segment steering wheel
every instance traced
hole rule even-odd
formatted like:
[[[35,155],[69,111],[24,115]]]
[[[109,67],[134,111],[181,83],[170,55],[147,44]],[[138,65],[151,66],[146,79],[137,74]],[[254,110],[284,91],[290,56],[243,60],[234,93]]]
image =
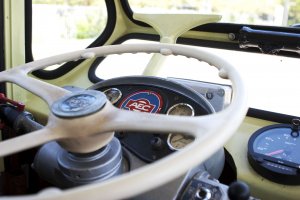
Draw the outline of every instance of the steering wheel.
[[[243,82],[237,71],[226,61],[210,53],[182,45],[156,44],[132,44],[128,45],[122,44],[81,50],[28,63],[0,73],[0,81],[13,83],[37,95],[47,103],[51,111],[49,115],[47,125],[42,129],[18,137],[0,142],[0,157],[8,155],[55,140],[64,148],[70,151],[79,153],[90,152],[105,146],[113,137],[114,131],[137,131],[171,133],[182,133],[194,136],[195,140],[192,144],[177,152],[150,165],[105,181],[64,190],[54,188],[44,190],[34,195],[26,195],[18,198],[25,199],[118,199],[128,198],[162,185],[178,177],[191,168],[204,161],[215,152],[220,149],[236,130],[242,121],[247,111],[246,96]],[[72,93],[64,89],[33,78],[28,76],[32,71],[45,68],[50,65],[81,59],[86,59],[113,54],[132,53],[140,52],[153,53],[160,53],[164,55],[181,55],[198,59],[200,61],[204,61],[218,68],[220,77],[231,79],[234,93],[232,102],[227,108],[220,112],[211,115],[194,117],[172,116],[127,111],[116,108],[108,101],[103,93],[91,90],[85,90],[81,92]],[[13,199],[19,197],[8,197]]]

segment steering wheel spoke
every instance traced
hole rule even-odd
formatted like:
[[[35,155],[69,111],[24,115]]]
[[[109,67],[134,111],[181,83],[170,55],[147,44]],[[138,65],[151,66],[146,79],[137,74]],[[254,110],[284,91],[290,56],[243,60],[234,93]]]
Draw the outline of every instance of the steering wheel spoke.
[[[154,114],[143,112],[135,112],[113,108],[112,107],[112,111],[108,113],[109,117],[111,119],[110,123],[111,129],[122,131],[135,131],[158,132],[167,133],[174,132],[191,134],[196,130],[196,125],[192,117],[176,116],[169,116],[161,114]]]
[[[230,108],[220,112],[212,114],[194,117],[169,115],[147,113],[145,112],[134,112],[126,110],[123,110],[113,107],[110,103],[109,106],[105,106],[105,112],[103,109],[103,114],[107,120],[103,124],[103,115],[100,119],[101,123],[101,132],[112,131],[140,131],[152,133],[154,132],[158,132],[167,134],[172,133],[177,133],[191,135],[201,140],[205,135],[216,130],[220,127],[224,126],[225,127],[229,117],[235,117],[230,115]]]
[[[5,81],[10,82],[16,84],[40,97],[48,103],[48,105],[52,105],[54,101],[70,93],[70,92],[64,89],[50,84],[33,78],[29,77],[20,70],[17,68],[18,69],[14,69],[0,73],[0,81]]]
[[[1,142],[0,145],[0,157],[4,157],[4,156],[19,152],[23,150],[24,150],[38,146],[50,141],[55,140],[60,138],[59,134],[55,134],[52,130],[46,127],[44,128],[36,131],[20,136],[10,139]]]

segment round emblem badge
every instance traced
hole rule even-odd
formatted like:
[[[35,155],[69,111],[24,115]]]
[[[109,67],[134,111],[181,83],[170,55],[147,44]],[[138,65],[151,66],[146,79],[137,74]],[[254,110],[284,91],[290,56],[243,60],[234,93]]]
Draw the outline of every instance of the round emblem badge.
[[[163,102],[161,97],[158,93],[148,90],[142,90],[129,95],[120,103],[119,108],[127,110],[152,113],[157,113],[161,110]]]
[[[59,117],[70,118],[74,118],[89,115],[94,113],[101,109],[105,104],[106,102],[106,97],[102,92],[91,90],[83,90],[83,91],[72,93],[54,102],[51,108],[52,113]]]
[[[78,94],[80,95],[72,96],[61,103],[60,108],[62,111],[67,112],[75,112],[80,111],[85,109],[91,105],[96,101],[96,97],[91,95],[85,94]]]

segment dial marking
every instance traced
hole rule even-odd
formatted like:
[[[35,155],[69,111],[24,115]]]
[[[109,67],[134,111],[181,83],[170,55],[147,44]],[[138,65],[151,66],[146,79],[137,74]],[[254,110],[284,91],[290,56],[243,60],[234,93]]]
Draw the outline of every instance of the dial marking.
[[[276,155],[284,152],[284,150],[282,149],[274,151],[273,152],[267,153],[264,155],[271,156]]]

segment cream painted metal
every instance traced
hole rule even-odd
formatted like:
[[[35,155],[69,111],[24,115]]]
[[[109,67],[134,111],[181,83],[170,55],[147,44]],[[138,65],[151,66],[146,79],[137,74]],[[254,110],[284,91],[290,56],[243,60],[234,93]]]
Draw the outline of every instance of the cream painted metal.
[[[251,189],[251,195],[255,197],[260,199],[283,200],[299,200],[300,192],[300,186],[292,185],[292,186],[281,184],[276,183],[262,177],[250,166],[248,161],[247,156],[240,156],[243,155],[247,155],[247,148],[249,139],[253,133],[259,129],[276,123],[255,118],[246,117],[241,126],[227,143],[225,146],[234,159],[237,169],[237,176],[238,180],[244,181],[248,184]]]
[[[133,16],[134,19],[144,22],[148,24],[156,30],[160,36],[160,42],[162,43],[175,44],[178,37],[193,28],[207,23],[217,22],[222,19],[220,15],[191,14],[152,14],[134,13]],[[160,54],[154,54],[148,64],[143,73],[145,75],[156,75],[161,68],[161,67],[164,62],[166,57]]]
[[[25,28],[25,24],[24,26],[25,21],[19,19],[23,19],[25,10],[24,9],[24,1],[14,0],[4,0],[4,7],[3,12],[4,16],[4,20],[5,42],[4,40],[5,48],[5,65],[6,69],[25,63],[25,50],[24,46],[25,40],[24,36]],[[6,84],[6,95],[10,98],[18,98],[23,97],[22,94],[14,94],[13,91],[15,88],[10,84]],[[4,171],[4,165],[2,159],[0,159],[0,172]],[[1,142],[1,137],[0,140]]]
[[[150,53],[160,53],[164,55],[182,55],[205,61],[218,68],[222,77],[231,79],[234,93],[232,102],[225,110],[211,115],[195,117],[172,116],[134,112],[117,109],[108,102],[101,110],[88,116],[69,119],[63,119],[50,114],[46,128],[12,139],[0,142],[0,156],[4,156],[42,144],[52,140],[64,141],[61,144],[79,152],[88,152],[95,148],[94,144],[80,145],[78,150],[76,141],[86,138],[93,137],[100,142],[97,148],[105,145],[110,141],[113,131],[132,131],[139,130],[148,132],[181,133],[192,135],[196,138],[192,144],[182,150],[175,153],[150,165],[100,183],[96,183],[66,190],[52,189],[45,190],[36,195],[22,196],[19,199],[123,199],[136,195],[161,185],[183,174],[184,172],[202,162],[223,146],[236,130],[244,118],[247,110],[246,95],[244,84],[238,72],[226,61],[210,53],[181,45],[159,44],[135,44],[128,45],[122,44],[88,49],[60,55],[25,64],[0,73],[0,81],[12,82],[37,95],[47,102],[50,107],[58,99],[70,93],[62,88],[28,77],[28,73],[38,69],[44,68],[50,65],[85,58],[114,54],[145,52]],[[3,197],[10,199],[18,199],[17,197]]]

